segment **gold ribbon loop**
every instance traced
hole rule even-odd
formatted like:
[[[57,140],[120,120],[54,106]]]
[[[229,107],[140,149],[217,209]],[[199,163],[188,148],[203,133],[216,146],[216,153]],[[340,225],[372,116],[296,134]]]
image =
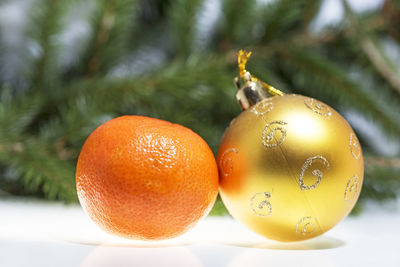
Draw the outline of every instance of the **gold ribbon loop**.
[[[237,55],[238,57],[239,77],[247,81],[251,80],[251,81],[255,82],[259,81],[265,88],[268,93],[275,96],[275,95],[279,95],[280,96],[285,94],[281,91],[266,83],[251,75],[245,68],[248,60],[253,52],[248,52],[244,50],[240,50]]]

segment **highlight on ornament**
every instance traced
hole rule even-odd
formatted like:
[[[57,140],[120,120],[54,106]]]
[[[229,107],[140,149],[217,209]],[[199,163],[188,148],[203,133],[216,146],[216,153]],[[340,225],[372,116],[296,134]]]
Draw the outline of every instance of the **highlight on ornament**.
[[[221,141],[217,158],[220,175],[220,195],[225,205],[232,216],[250,229],[270,239],[281,241],[301,241],[321,235],[336,225],[349,214],[356,203],[361,190],[364,172],[362,150],[356,135],[345,119],[331,107],[311,97],[293,94],[286,94],[255,77],[246,70],[246,64],[252,52],[240,50],[238,54],[239,77],[234,79],[237,89],[236,98],[243,111],[226,130]]]

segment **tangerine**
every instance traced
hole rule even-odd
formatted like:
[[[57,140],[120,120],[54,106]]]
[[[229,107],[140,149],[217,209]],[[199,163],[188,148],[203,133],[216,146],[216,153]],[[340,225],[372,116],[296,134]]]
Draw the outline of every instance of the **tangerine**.
[[[115,118],[101,125],[87,138],[79,156],[76,173],[76,183],[78,195],[81,205],[93,221],[106,231],[123,237],[150,240],[171,238],[179,235],[192,228],[197,221],[207,215],[215,201],[218,193],[218,171],[214,156],[206,142],[198,135],[184,126],[153,118],[132,115]]]

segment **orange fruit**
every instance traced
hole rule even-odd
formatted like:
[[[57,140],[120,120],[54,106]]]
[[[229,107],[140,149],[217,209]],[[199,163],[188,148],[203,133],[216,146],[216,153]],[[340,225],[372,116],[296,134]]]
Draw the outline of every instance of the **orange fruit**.
[[[111,120],[98,127],[87,139],[80,153],[77,165],[76,178],[78,196],[81,204],[93,221],[108,232],[130,238],[153,240],[174,237],[190,229],[201,218],[207,215],[216,199],[218,191],[218,171],[214,156],[206,142],[198,135],[186,127],[157,119],[140,116],[123,116]]]

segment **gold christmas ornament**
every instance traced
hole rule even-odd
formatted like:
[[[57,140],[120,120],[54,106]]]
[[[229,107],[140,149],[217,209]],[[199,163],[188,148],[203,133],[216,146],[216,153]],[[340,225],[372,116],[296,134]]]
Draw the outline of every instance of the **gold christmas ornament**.
[[[220,173],[220,195],[231,215],[252,230],[268,238],[281,241],[299,241],[319,236],[333,227],[349,214],[358,199],[362,185],[364,172],[362,151],[356,135],[344,118],[331,107],[315,99],[299,95],[287,95],[252,76],[244,68],[250,53],[241,50],[238,55],[240,77],[245,82],[241,86],[237,77],[235,81],[238,87],[237,99],[243,110],[225,131],[217,156]],[[268,97],[267,92],[275,96]]]

